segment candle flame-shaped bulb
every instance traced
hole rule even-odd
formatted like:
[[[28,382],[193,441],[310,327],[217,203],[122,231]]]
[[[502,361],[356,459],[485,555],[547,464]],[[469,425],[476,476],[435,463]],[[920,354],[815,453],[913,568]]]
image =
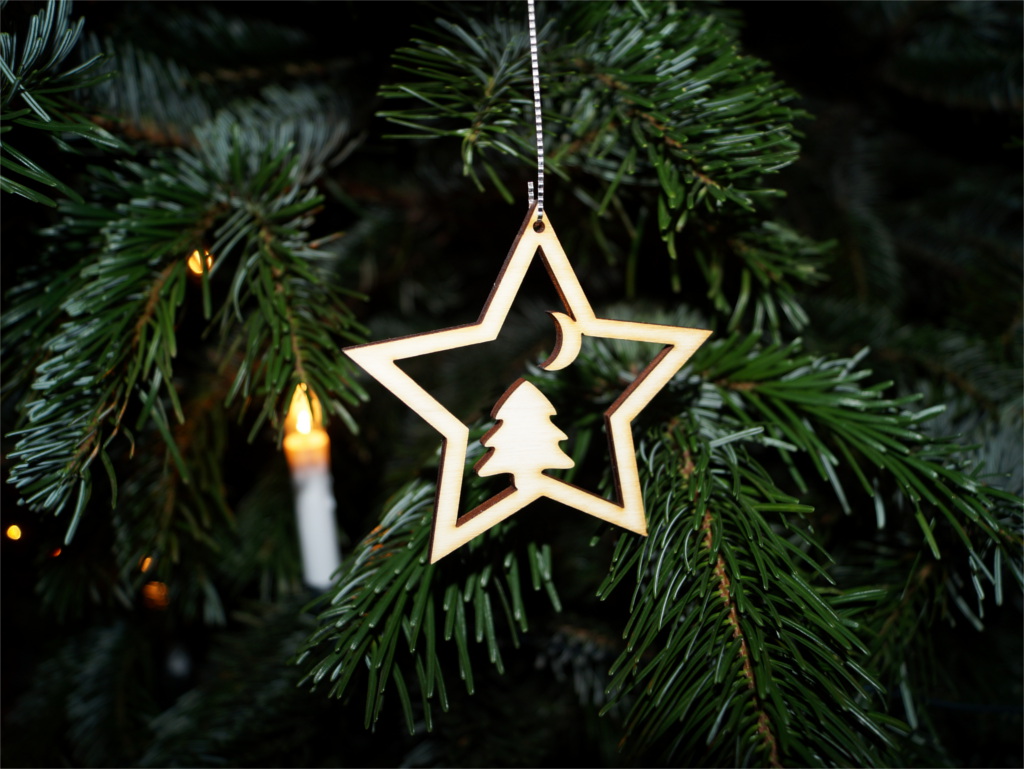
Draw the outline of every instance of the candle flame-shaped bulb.
[[[311,462],[327,464],[329,451],[329,438],[322,426],[322,408],[316,395],[303,384],[299,384],[294,391],[285,421],[285,431],[284,448],[290,464],[294,467],[305,466]]]
[[[332,583],[331,577],[341,563],[334,515],[336,506],[330,469],[330,442],[326,431],[322,426],[322,411],[320,403],[313,392],[304,384],[299,384],[294,390],[285,420],[285,433],[283,444],[291,474],[295,496],[295,509],[304,581],[315,589],[324,590]]]
[[[286,434],[298,433],[309,434],[315,430],[321,430],[322,412],[319,400],[315,394],[309,390],[305,384],[298,384],[294,390],[285,422],[285,428]]]

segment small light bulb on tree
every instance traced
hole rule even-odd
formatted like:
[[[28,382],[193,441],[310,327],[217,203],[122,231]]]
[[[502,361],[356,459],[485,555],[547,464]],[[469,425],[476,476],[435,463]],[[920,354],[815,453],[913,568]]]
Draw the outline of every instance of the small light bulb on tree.
[[[158,581],[150,581],[143,586],[142,591],[144,604],[149,608],[161,610],[166,609],[169,604],[169,591],[168,587],[165,583]]]
[[[295,506],[304,581],[313,588],[326,589],[331,583],[331,576],[341,563],[334,512],[336,506],[330,469],[330,440],[322,426],[322,410],[318,399],[303,383],[295,388],[285,423],[284,449],[290,468],[295,496]]]
[[[212,268],[213,258],[211,254],[204,249],[202,252],[198,249],[192,252],[188,259],[188,266],[191,272],[196,275],[201,275],[204,271],[208,272]],[[205,257],[205,271],[204,268],[204,255]]]

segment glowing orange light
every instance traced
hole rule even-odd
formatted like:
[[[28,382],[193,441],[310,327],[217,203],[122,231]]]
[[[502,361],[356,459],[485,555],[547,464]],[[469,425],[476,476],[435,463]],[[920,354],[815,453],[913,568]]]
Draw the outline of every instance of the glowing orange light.
[[[312,428],[312,414],[307,404],[306,406],[297,412],[296,419],[296,428],[297,432],[304,434],[310,433]]]
[[[53,557],[58,557],[62,552],[62,548],[58,547],[51,551],[50,556]]]
[[[315,430],[323,429],[319,426],[322,421],[322,407],[315,393],[308,390],[307,386],[303,383],[296,386],[291,400],[289,410],[285,422],[285,429],[287,434],[299,433],[304,434],[309,434]]]
[[[21,528],[17,525],[10,525],[6,531],[6,535],[9,539],[14,540],[18,540],[22,538],[22,532]]]
[[[153,559],[147,556],[142,558],[139,565],[140,571],[144,573],[148,571],[153,563]]]
[[[169,592],[168,587],[165,583],[157,581],[152,581],[145,584],[142,589],[143,599],[145,604],[148,608],[163,609],[167,607],[169,603]]]
[[[294,468],[316,465],[325,465],[329,463],[329,438],[322,426],[322,407],[316,395],[303,384],[298,384],[294,391],[285,423],[284,449],[290,465]]]
[[[207,273],[212,268],[213,258],[211,254],[207,251],[203,250],[201,254],[198,249],[193,251],[188,260],[188,267],[194,274],[199,275],[203,273],[203,257],[205,254],[205,265]]]

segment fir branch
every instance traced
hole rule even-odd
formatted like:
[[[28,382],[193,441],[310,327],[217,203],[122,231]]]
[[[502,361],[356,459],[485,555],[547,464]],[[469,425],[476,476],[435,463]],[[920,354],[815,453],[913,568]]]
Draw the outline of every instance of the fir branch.
[[[523,554],[507,549],[499,567],[490,562],[465,567],[457,576],[442,565],[428,563],[429,517],[435,490],[433,484],[411,483],[392,497],[379,525],[367,535],[344,564],[336,585],[329,593],[329,606],[319,616],[320,628],[310,636],[296,662],[308,670],[302,681],[313,685],[329,684],[328,694],[341,698],[354,683],[353,675],[365,665],[369,670],[365,722],[367,728],[378,720],[388,688],[397,693],[411,734],[414,730],[408,681],[418,680],[427,730],[432,730],[432,705],[436,697],[445,712],[449,708],[444,671],[450,666],[443,642],[453,643],[458,661],[458,673],[471,695],[475,690],[470,638],[486,646],[488,660],[500,673],[504,668],[500,651],[505,639],[498,636],[498,605],[502,608],[510,643],[519,646],[518,633],[528,630],[520,564]],[[533,590],[545,589],[557,608],[558,602],[552,583],[549,548],[530,543],[527,549]],[[476,549],[492,550],[512,524],[498,525],[468,546],[468,560]]]
[[[146,383],[149,410],[160,387],[171,387],[170,367],[175,348],[171,317],[184,297],[185,263],[170,263],[155,272],[145,249],[121,251],[115,247],[83,274],[79,289],[66,298],[61,307],[70,317],[47,345],[51,356],[38,367],[34,390],[43,394],[25,405],[27,427],[12,434],[20,438],[12,457],[18,460],[11,472],[10,481],[23,490],[28,505],[61,513],[74,487],[78,488],[78,503],[67,534],[70,541],[91,489],[91,464],[116,435],[136,384]],[[120,274],[119,286],[113,291],[109,280]]]
[[[91,36],[83,43],[88,56],[103,57],[102,70],[111,75],[86,95],[96,124],[149,148],[170,147],[195,147],[194,129],[211,120],[215,110],[197,90],[188,68],[176,62],[162,59],[151,52],[140,50],[129,43],[116,44],[111,40]]]
[[[150,641],[139,628],[121,620],[71,635],[58,651],[40,663],[32,690],[11,715],[8,755],[16,754],[28,763],[49,764],[60,760],[85,766],[98,766],[110,763],[133,765],[144,749],[148,722],[158,709],[152,693],[154,677],[149,661],[152,650]],[[18,726],[31,723],[44,714],[53,729],[52,739],[41,743],[33,733]],[[124,681],[140,682],[138,687],[124,687]],[[43,709],[59,702],[55,713]]]
[[[703,546],[715,559],[714,573],[718,581],[718,593],[728,610],[728,623],[732,628],[732,637],[739,642],[738,653],[742,661],[742,676],[747,679],[747,687],[753,694],[753,707],[757,715],[757,732],[762,738],[764,749],[768,755],[768,763],[774,767],[780,767],[778,746],[771,722],[756,691],[754,671],[750,661],[751,653],[741,625],[736,603],[730,591],[730,582],[725,560],[721,553],[715,553],[712,529],[713,518],[710,509],[705,512],[701,525],[701,530],[704,534]]]
[[[353,433],[358,430],[347,408],[365,397],[348,360],[332,353],[344,345],[362,341],[361,329],[355,325],[344,299],[350,293],[322,279],[312,265],[326,260],[330,256],[307,246],[301,230],[269,211],[264,220],[258,209],[230,219],[231,228],[223,228],[213,246],[214,251],[240,231],[251,230],[242,249],[259,257],[240,261],[233,278],[233,303],[224,305],[219,312],[221,337],[235,345],[235,330],[244,330],[244,357],[238,367],[227,400],[229,404],[239,395],[247,399],[260,393],[265,398],[251,432],[253,436],[265,419],[284,415],[296,384],[306,384],[316,392],[329,412],[339,416]],[[308,215],[320,200],[310,194],[286,207],[287,217]],[[250,300],[256,306],[240,316],[240,307]]]
[[[354,426],[345,407],[363,397],[348,360],[325,352],[361,338],[339,288],[322,280],[310,263],[324,261],[327,255],[305,245],[317,194],[299,184],[300,177],[317,174],[343,132],[283,121],[273,124],[271,137],[260,132],[253,114],[265,118],[270,107],[237,106],[241,119],[223,111],[211,125],[197,128],[198,148],[195,154],[178,149],[145,165],[123,162],[119,173],[98,172],[93,194],[114,202],[114,212],[97,205],[67,203],[61,232],[84,233],[99,255],[60,297],[60,310],[71,317],[49,343],[51,356],[39,366],[35,389],[48,394],[25,405],[28,425],[20,434],[10,480],[24,490],[30,506],[60,513],[77,485],[78,503],[67,535],[70,539],[91,490],[90,465],[119,430],[131,397],[137,393],[141,400],[137,427],[152,419],[161,432],[179,472],[187,479],[186,463],[174,447],[170,421],[184,419],[173,377],[177,324],[188,281],[185,260],[213,228],[214,274],[234,257],[239,259],[229,298],[221,307],[221,339],[230,341],[235,318],[248,330],[245,356],[226,400],[240,393],[265,397],[253,433],[267,417],[283,413],[295,384],[302,380],[315,389],[327,409]],[[308,94],[270,97],[282,109],[310,103]],[[202,276],[204,313],[210,317],[209,273]],[[14,317],[26,319],[43,308],[15,308]],[[108,458],[104,459],[112,484],[117,484]],[[282,335],[292,340],[287,346],[275,344]],[[61,414],[51,406],[62,399]],[[164,409],[161,392],[173,417]],[[255,296],[255,308],[245,301]]]
[[[867,359],[882,379],[894,379],[898,393],[925,393],[925,404],[946,403],[949,411],[955,414],[974,408],[981,409],[994,423],[1009,425],[1020,421],[1024,412],[1022,394],[1024,376],[1019,353],[1006,341],[924,323],[905,324],[893,309],[874,305],[862,305],[849,300],[833,298],[826,303],[822,299],[812,298],[805,303],[813,319],[813,332],[816,339],[830,339],[836,349],[861,349],[864,339],[874,340]],[[960,430],[950,429],[945,435],[956,435]]]
[[[793,460],[794,450],[808,454],[821,479],[828,481],[845,511],[853,510],[837,470],[841,457],[874,503],[879,528],[886,523],[886,503],[872,479],[877,470],[889,477],[913,511],[913,516],[934,558],[941,559],[943,546],[965,554],[979,602],[985,596],[979,578],[994,585],[1002,583],[1002,571],[1009,569],[1019,584],[1022,573],[1013,567],[1022,544],[1021,524],[1024,507],[1018,497],[981,481],[975,468],[958,468],[952,461],[961,449],[954,441],[935,439],[921,430],[923,422],[941,410],[941,406],[916,412],[907,408],[917,397],[883,398],[886,382],[862,388],[858,383],[871,374],[866,370],[855,370],[859,359],[831,359],[799,354],[799,343],[756,350],[754,340],[735,337],[708,345],[698,355],[701,365],[739,426],[765,425],[767,444],[784,460],[801,491],[808,485]]]
[[[878,764],[892,720],[867,710],[867,693],[880,687],[856,662],[864,650],[855,625],[811,580],[822,577],[821,565],[806,549],[807,532],[786,517],[811,510],[776,489],[765,470],[746,452],[742,438],[685,417],[668,430],[653,430],[641,450],[649,519],[648,540],[620,536],[609,574],[598,594],[604,599],[632,573],[636,580],[625,636],[628,646],[613,666],[609,692],[632,691],[637,699],[627,720],[626,741],[634,752],[658,751],[668,762],[690,755],[712,764],[823,765]]]
[[[548,105],[547,124],[578,138],[546,157],[546,168],[566,179],[577,168],[601,186],[577,193],[603,214],[610,202],[630,188],[643,191],[655,178],[660,189],[657,204],[659,229],[674,260],[675,235],[698,205],[717,212],[727,203],[752,211],[756,202],[777,192],[762,186],[762,177],[794,161],[797,149],[791,122],[803,113],[784,105],[795,95],[778,84],[755,58],[734,55],[733,32],[716,16],[691,8],[610,3],[558,6],[559,18],[543,29],[544,92]],[[426,137],[461,137],[465,172],[476,178],[476,163],[496,179],[489,157],[495,152],[531,163],[528,110],[530,103],[524,37],[509,30],[518,28],[497,16],[487,24],[467,18],[459,26],[439,19],[441,31],[396,54],[402,70],[416,73],[419,80],[382,88],[384,98],[417,100],[430,107],[389,110],[379,114]]]
[[[160,390],[167,394],[172,411],[181,416],[172,376],[172,361],[176,353],[175,327],[178,310],[184,300],[187,272],[183,258],[201,234],[194,228],[207,217],[205,196],[193,188],[175,189],[173,196],[167,194],[178,167],[168,158],[149,167],[125,162],[120,173],[98,170],[91,192],[100,201],[108,200],[110,205],[65,203],[60,207],[66,218],[51,234],[86,235],[86,246],[100,251],[85,268],[72,268],[67,275],[68,289],[50,300],[57,303],[44,313],[50,319],[62,314],[68,318],[46,344],[50,356],[38,366],[33,388],[44,395],[24,405],[27,425],[20,433],[10,480],[24,491],[28,505],[60,514],[75,486],[78,490],[78,503],[67,534],[70,541],[91,489],[91,463],[119,432],[129,401],[139,387],[142,404],[140,424],[152,414],[164,428],[170,445],[167,417],[161,406],[154,409]],[[17,307],[13,311],[15,318],[29,318],[32,313]],[[104,462],[116,493],[116,484],[108,457]],[[16,341],[27,342],[23,334],[15,334]],[[154,200],[175,201],[156,206]],[[59,413],[52,405],[61,402]]]
[[[963,109],[1019,112],[1022,105],[1021,55],[1017,31],[1022,26],[1022,14],[1015,4],[988,3],[946,7],[940,6],[927,12],[912,8],[896,14],[885,26],[892,41],[890,54],[882,64],[881,75],[887,83],[916,97]],[[907,28],[909,15],[916,16],[915,23]]]
[[[31,17],[20,47],[17,34],[0,32],[0,130],[5,139],[0,144],[0,189],[49,206],[56,206],[55,201],[34,187],[10,177],[11,172],[36,186],[52,188],[60,194],[81,202],[78,192],[12,146],[10,136],[24,136],[27,130],[47,133],[60,147],[71,149],[64,139],[74,137],[85,139],[97,147],[125,151],[126,145],[92,122],[79,104],[67,94],[92,87],[107,77],[97,68],[101,57],[95,56],[76,66],[66,67],[65,63],[81,36],[84,20],[70,21],[71,3],[67,0],[47,0],[46,8]]]
[[[331,711],[323,704],[313,702],[297,687],[298,671],[284,662],[294,651],[311,622],[301,614],[302,594],[285,597],[277,605],[249,604],[235,614],[232,630],[218,639],[210,654],[213,669],[217,671],[217,676],[203,679],[150,722],[152,739],[135,765],[152,767],[193,766],[209,763],[211,756],[232,755],[241,763],[294,763],[322,725],[316,722]],[[267,741],[274,742],[276,757],[269,760],[263,752]]]
[[[677,386],[668,389],[664,414],[676,413],[640,451],[650,534],[645,543],[623,535],[600,595],[605,597],[635,569],[638,582],[626,631],[627,649],[616,663],[608,690],[613,702],[634,695],[627,742],[640,754],[655,748],[669,757],[710,750],[704,761],[741,764],[756,759],[716,752],[727,748],[720,731],[743,723],[760,746],[762,760],[812,764],[881,761],[890,728],[901,728],[888,717],[867,711],[865,698],[882,687],[863,671],[879,664],[866,630],[879,633],[883,608],[901,596],[910,574],[877,584],[877,568],[861,579],[844,570],[840,589],[829,584],[828,559],[814,552],[808,528],[785,518],[768,524],[766,516],[812,511],[784,493],[759,462],[776,455],[792,475],[802,495],[810,488],[800,458],[807,455],[853,513],[864,507],[847,502],[839,469],[849,469],[867,485],[880,526],[928,525],[935,535],[907,541],[901,567],[928,562],[931,546],[966,558],[922,570],[938,578],[930,604],[955,606],[976,625],[978,621],[959,593],[974,586],[980,604],[988,581],[1001,601],[1006,571],[1019,581],[1021,500],[977,480],[975,470],[957,467],[958,444],[927,435],[921,426],[936,410],[911,411],[912,398],[883,399],[882,386],[859,385],[870,372],[857,369],[860,358],[833,360],[799,353],[799,344],[764,346],[753,336],[710,341],[691,361],[707,380],[696,394],[684,371]],[[545,385],[589,394],[583,409],[599,409],[627,384],[643,347],[599,340],[582,355],[576,377],[543,375]],[[805,639],[818,633],[824,660],[842,648],[849,675],[788,692],[783,710],[767,693],[779,683],[769,671],[822,670],[806,657]],[[850,734],[838,744],[823,736],[837,727],[802,735],[797,724],[811,724],[838,701],[856,709],[859,727],[879,741],[870,753],[857,754],[864,737]],[[722,699],[704,706],[707,668],[732,670],[744,687],[753,681],[748,709]],[[903,494],[913,493],[909,515],[887,504],[876,483],[888,474]],[[876,669],[900,691],[910,650],[905,647]],[[848,449],[840,465],[834,447],[837,440],[882,457],[877,468],[869,470]],[[946,517],[929,523],[916,509],[944,504]],[[692,659],[697,648],[727,655],[700,665]],[[689,724],[686,737],[671,742],[674,718]],[[651,321],[690,325],[692,318],[643,317]],[[709,596],[719,597],[720,613],[711,621]],[[765,616],[782,625],[765,635]],[[790,621],[793,602],[807,602]],[[808,624],[807,618],[826,608],[828,613]],[[737,712],[751,713],[749,721],[736,722]],[[922,618],[911,606],[901,616]],[[786,663],[789,654],[799,654],[800,663]],[[676,531],[684,544],[677,544],[667,532]],[[827,691],[817,702],[809,694]],[[705,547],[707,562],[696,556]]]
[[[797,291],[818,285],[826,279],[823,266],[835,242],[814,242],[780,221],[747,222],[736,232],[720,234],[718,224],[699,231],[692,252],[708,284],[708,296],[717,312],[728,317],[726,329],[731,332],[743,328],[759,333],[767,333],[776,341],[780,341],[784,328],[802,332],[810,322]]]

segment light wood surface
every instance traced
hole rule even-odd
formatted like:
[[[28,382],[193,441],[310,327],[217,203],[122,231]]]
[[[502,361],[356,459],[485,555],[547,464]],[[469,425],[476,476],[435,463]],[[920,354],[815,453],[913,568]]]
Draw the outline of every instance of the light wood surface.
[[[631,426],[632,421],[712,333],[705,330],[596,318],[545,212],[539,219],[534,206],[524,221],[476,323],[346,348],[344,352],[444,436],[429,557],[433,563],[537,499],[546,497],[645,536],[647,531]],[[540,256],[566,311],[551,313],[556,325],[556,348],[542,367],[553,371],[569,366],[578,354],[583,335],[666,345],[604,413],[618,500],[613,502],[544,474],[543,470],[571,466],[572,461],[558,444],[566,438],[552,420],[555,410],[534,385],[518,379],[500,399],[491,415],[500,421],[482,440],[490,450],[474,469],[481,475],[510,474],[510,486],[472,510],[460,515],[460,498],[470,429],[395,364],[398,360],[495,341],[534,256]]]

